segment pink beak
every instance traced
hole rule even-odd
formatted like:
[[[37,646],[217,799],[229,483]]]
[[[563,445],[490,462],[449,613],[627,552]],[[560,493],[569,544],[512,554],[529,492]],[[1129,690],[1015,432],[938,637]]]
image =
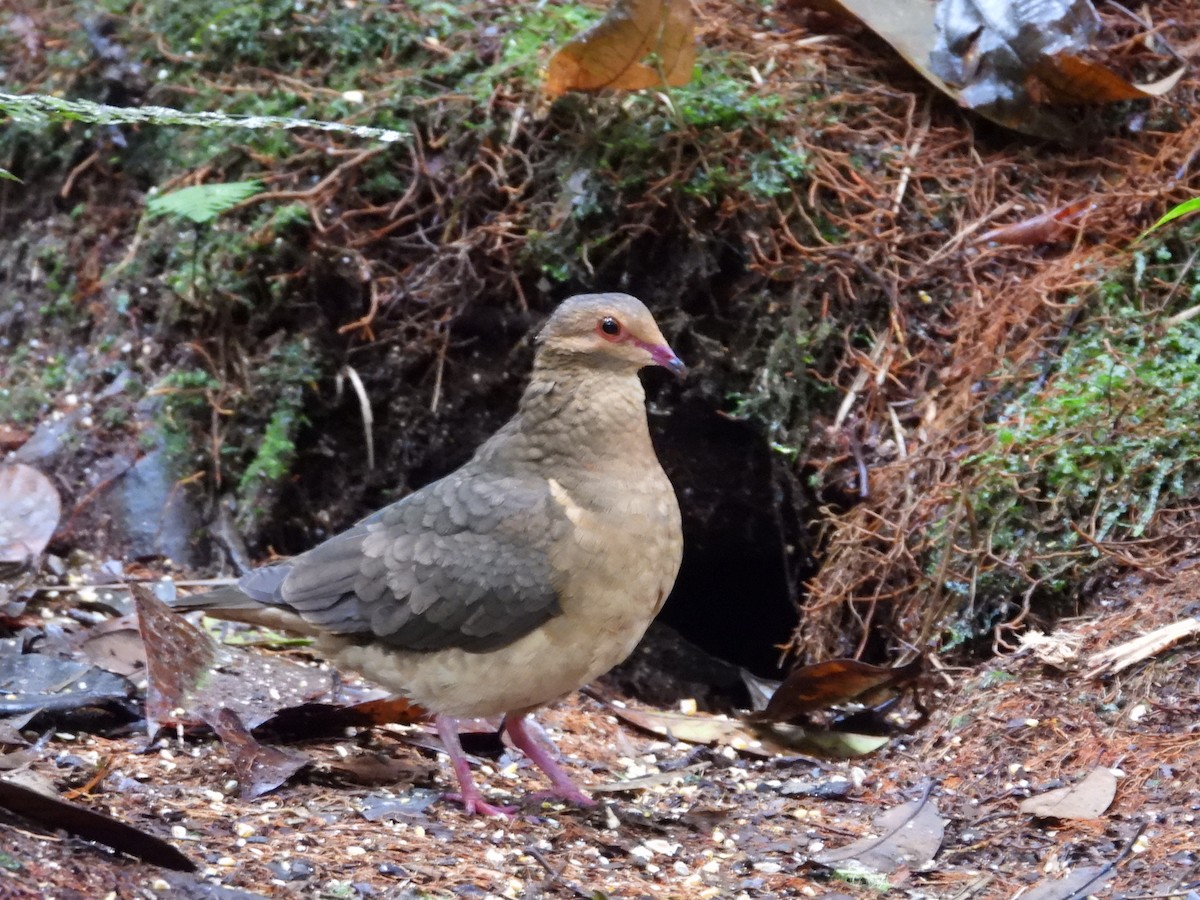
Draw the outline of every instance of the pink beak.
[[[638,343],[652,355],[653,364],[667,369],[679,378],[683,378],[687,373],[687,367],[668,345],[651,345]]]

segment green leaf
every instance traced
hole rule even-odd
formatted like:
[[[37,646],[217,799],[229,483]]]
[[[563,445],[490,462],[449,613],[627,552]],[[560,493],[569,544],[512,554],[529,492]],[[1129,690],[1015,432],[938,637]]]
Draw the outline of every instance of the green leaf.
[[[173,215],[190,221],[197,225],[207,223],[260,191],[263,185],[257,181],[204,184],[185,188],[151,198],[147,203],[147,211],[150,216]]]
[[[11,180],[19,183],[23,183],[22,180],[4,168],[0,167],[0,180]]]
[[[1170,210],[1139,236],[1139,240],[1157,229],[1163,225],[1181,217],[1188,215],[1200,210],[1200,197],[1196,197],[1179,204]]]

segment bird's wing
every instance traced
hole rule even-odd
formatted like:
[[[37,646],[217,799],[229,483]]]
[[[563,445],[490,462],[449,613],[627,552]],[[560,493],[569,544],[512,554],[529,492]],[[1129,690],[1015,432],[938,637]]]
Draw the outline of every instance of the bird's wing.
[[[428,651],[454,647],[483,652],[512,642],[560,612],[558,588],[549,553],[572,525],[545,481],[460,470],[360,522],[356,527],[321,544],[282,567],[248,576],[241,587],[252,597],[287,608],[319,630],[376,640],[402,649]]]

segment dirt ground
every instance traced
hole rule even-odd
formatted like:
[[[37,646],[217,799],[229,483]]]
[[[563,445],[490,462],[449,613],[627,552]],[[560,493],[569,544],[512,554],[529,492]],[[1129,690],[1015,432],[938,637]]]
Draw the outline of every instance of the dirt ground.
[[[1048,642],[1007,653],[976,668],[931,674],[925,693],[933,713],[926,727],[876,754],[842,762],[763,755],[662,739],[624,725],[596,699],[579,695],[540,716],[574,775],[602,801],[593,811],[528,801],[545,784],[524,759],[508,754],[479,763],[478,775],[489,797],[525,804],[513,820],[468,816],[441,796],[449,777],[422,733],[390,726],[295,744],[316,760],[306,774],[254,800],[241,800],[228,755],[214,739],[165,737],[149,747],[139,726],[122,735],[103,716],[95,730],[55,731],[16,768],[36,774],[81,803],[166,839],[197,864],[195,875],[168,871],[6,815],[0,857],[0,897],[319,896],[455,897],[980,897],[1194,897],[1200,888],[1200,724],[1200,657],[1194,642],[1160,650],[1116,675],[1091,675],[1091,655],[1200,611],[1200,566],[1153,585],[1133,576],[1111,589],[1088,616],[1061,623]],[[932,860],[883,875],[858,872],[850,862],[819,861],[823,853],[889,830],[871,825],[881,813],[913,801],[945,829]],[[1040,817],[1019,808],[1024,798],[1076,784],[1099,767],[1116,773],[1115,799],[1091,819]],[[637,789],[612,790],[613,782],[639,778]]]

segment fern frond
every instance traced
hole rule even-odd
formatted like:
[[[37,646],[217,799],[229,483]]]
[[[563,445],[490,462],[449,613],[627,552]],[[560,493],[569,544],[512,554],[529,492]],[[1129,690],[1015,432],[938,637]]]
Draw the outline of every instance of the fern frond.
[[[173,215],[199,225],[209,222],[261,190],[263,185],[257,181],[203,184],[184,188],[151,198],[147,203],[147,212],[150,216]]]

